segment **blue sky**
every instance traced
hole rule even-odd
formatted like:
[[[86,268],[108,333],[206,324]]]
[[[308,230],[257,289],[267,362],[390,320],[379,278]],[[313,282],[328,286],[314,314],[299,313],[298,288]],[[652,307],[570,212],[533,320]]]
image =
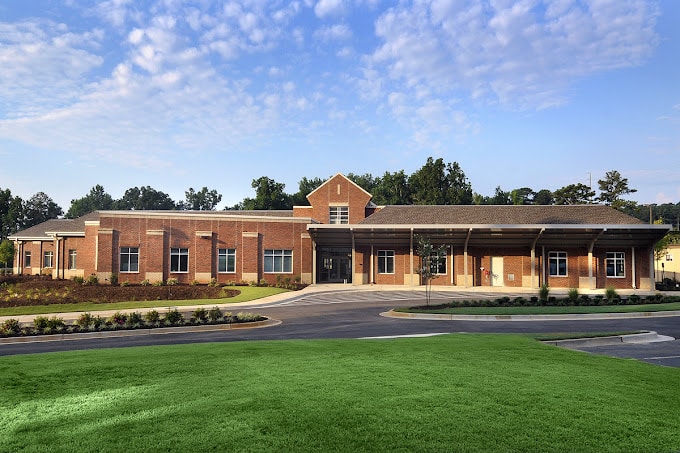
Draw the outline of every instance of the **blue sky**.
[[[428,156],[460,163],[475,192],[492,196],[496,185],[506,190],[522,187],[554,190],[572,183],[596,184],[608,170],[618,170],[638,192],[629,197],[641,203],[680,202],[680,2],[623,0],[485,1],[452,0],[412,1],[349,0],[149,1],[3,0],[0,4],[0,186],[25,199],[43,190],[66,211],[72,199],[83,197],[98,183],[117,199],[129,188],[148,185],[180,201],[189,187],[215,189],[224,196],[219,209],[255,195],[250,182],[264,175],[286,184],[285,191],[293,194],[301,177],[328,177],[338,172],[370,173],[376,176],[404,169],[409,174],[423,166]]]

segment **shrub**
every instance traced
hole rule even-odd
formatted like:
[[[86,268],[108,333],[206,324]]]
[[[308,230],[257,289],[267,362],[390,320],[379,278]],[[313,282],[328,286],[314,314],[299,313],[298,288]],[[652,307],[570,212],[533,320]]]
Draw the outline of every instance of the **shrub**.
[[[219,320],[223,318],[224,315],[219,307],[216,306],[212,308],[207,312],[208,319],[213,322],[219,321]]]
[[[513,301],[513,305],[516,306],[522,306],[527,305],[527,300],[523,297],[519,296],[521,297],[516,297]]]
[[[175,278],[168,278],[166,282],[166,285],[169,286],[174,286],[178,284],[178,280]]]
[[[573,303],[571,304],[576,304],[578,300],[579,296],[579,293],[578,288],[570,288],[568,292],[568,299]]]
[[[16,319],[6,319],[0,327],[0,333],[7,335],[15,335],[21,333],[21,323]]]
[[[96,274],[91,274],[87,279],[87,280],[85,283],[85,284],[90,285],[97,285],[99,282],[98,278]]]
[[[263,317],[258,314],[249,313],[245,312],[239,312],[235,317],[237,322],[251,322],[260,320]]]
[[[113,325],[117,325],[120,326],[125,325],[126,322],[128,317],[126,314],[119,312],[115,312],[108,320],[108,322]]]
[[[79,276],[74,276],[73,278],[72,276],[72,281],[73,281],[77,284],[81,284],[81,285],[85,283],[85,281],[83,277]]]
[[[159,322],[160,320],[160,315],[158,311],[154,310],[150,310],[144,314],[144,319],[148,322],[154,324]]]
[[[47,328],[54,330],[58,330],[65,327],[65,324],[64,319],[56,316],[53,316],[47,320]]]
[[[118,274],[114,273],[112,273],[110,277],[110,284],[113,286],[117,286],[119,282],[119,278]]]
[[[43,330],[48,327],[48,318],[44,316],[36,316],[34,319],[34,327],[39,330]]]
[[[539,298],[541,302],[544,302],[548,300],[549,293],[549,289],[548,285],[544,283],[545,284],[542,284],[539,290]]]
[[[126,325],[130,327],[134,327],[141,326],[144,324],[144,320],[142,315],[141,314],[141,313],[135,311],[129,314],[126,320]]]
[[[154,281],[152,284],[152,286],[157,287],[164,286],[164,282],[161,280],[157,281]]]
[[[617,293],[615,288],[610,286],[606,288],[605,292],[605,296],[608,302],[613,302],[615,298],[619,297]]]
[[[124,287],[128,287],[130,284],[130,282],[128,281],[124,281],[120,283],[120,286]]]
[[[196,308],[193,312],[193,318],[198,321],[204,322],[207,321],[207,311],[202,307],[198,307],[200,308]]]
[[[627,300],[627,304],[631,305],[635,305],[640,303],[641,301],[641,297],[638,295],[632,294],[634,295],[630,295]]]
[[[168,309],[167,313],[165,314],[164,321],[167,324],[172,325],[176,325],[181,323],[185,320],[184,319],[183,315],[176,309]]]
[[[150,285],[151,284],[149,280],[147,279],[145,279],[140,282],[140,284],[141,286],[146,287]]]
[[[86,312],[87,313],[81,313],[78,317],[74,322],[74,324],[82,328],[88,328],[94,325],[94,318],[90,313]]]
[[[213,287],[217,287],[219,285],[217,280],[216,278],[212,278],[208,285],[208,286]]]

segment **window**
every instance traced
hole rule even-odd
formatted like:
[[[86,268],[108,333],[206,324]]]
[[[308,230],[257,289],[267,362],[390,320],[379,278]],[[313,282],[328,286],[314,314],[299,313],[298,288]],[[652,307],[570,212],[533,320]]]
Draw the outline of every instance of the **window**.
[[[567,252],[549,252],[549,275],[552,276],[563,277],[567,276]]]
[[[348,213],[348,206],[330,206],[329,209],[329,219],[330,217],[329,224],[349,224]]]
[[[665,260],[668,262],[674,261],[673,260],[673,255],[669,253],[667,253],[666,256]]]
[[[184,273],[188,272],[188,248],[171,248],[170,259],[170,272],[180,273]]]
[[[440,256],[439,257],[437,252],[432,252],[430,256],[430,264],[432,273],[441,274],[439,275],[447,274],[447,267],[446,263],[447,261],[447,257],[445,253]]]
[[[394,274],[394,250],[378,250],[378,274]]]
[[[131,273],[139,271],[139,247],[120,247],[120,262],[119,271],[125,273]]]
[[[264,250],[264,273],[292,273],[292,250],[272,249]]]
[[[77,254],[76,250],[72,249],[71,248],[68,252],[68,270],[72,270],[76,269],[76,258]]]
[[[218,272],[223,273],[235,273],[235,249],[231,248],[232,249],[218,249]]]
[[[31,253],[32,252],[29,251],[25,252],[24,262],[24,266],[27,267],[31,267]]]
[[[618,278],[625,277],[625,254],[622,252],[607,252],[606,257],[606,273],[607,277],[613,277]]]
[[[46,268],[52,268],[53,266],[53,252],[51,251],[45,251],[44,254],[43,267]]]

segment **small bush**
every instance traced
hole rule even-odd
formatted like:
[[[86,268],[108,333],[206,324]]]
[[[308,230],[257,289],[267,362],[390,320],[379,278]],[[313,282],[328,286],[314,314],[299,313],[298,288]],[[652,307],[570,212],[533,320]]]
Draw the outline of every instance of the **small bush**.
[[[571,304],[576,304],[578,300],[579,296],[579,293],[578,288],[570,288],[568,292],[568,299],[573,303]]]
[[[542,284],[539,290],[539,298],[541,302],[544,302],[548,300],[549,293],[549,289],[548,285],[544,283],[545,284]]]
[[[150,310],[144,314],[144,319],[149,323],[150,323],[154,324],[159,322],[160,320],[160,315],[158,311],[154,310]]]
[[[73,280],[76,284],[80,284],[81,285],[85,283],[85,281],[83,277],[79,276],[74,276],[73,278],[72,276],[72,282]]]
[[[74,322],[74,324],[82,328],[89,328],[94,325],[94,318],[90,313],[86,312],[79,315],[77,319]]]
[[[168,309],[167,313],[166,313],[164,318],[164,322],[169,325],[177,325],[183,322],[184,320],[184,316],[176,309]]]
[[[141,287],[142,286],[145,287],[150,286],[151,283],[150,282],[148,279],[145,279],[140,282]]]
[[[154,281],[152,284],[152,286],[157,287],[164,286],[164,283],[161,279],[161,281]]]
[[[15,335],[21,333],[21,323],[16,319],[6,319],[0,326],[0,333],[7,335]]]
[[[142,326],[144,323],[144,319],[141,313],[135,311],[129,314],[126,320],[126,325],[129,327],[135,327]]]
[[[634,295],[630,295],[627,300],[627,304],[631,305],[635,305],[640,304],[641,301],[641,297],[638,295],[632,294]]]
[[[124,281],[120,283],[120,286],[124,287],[128,287],[130,284],[130,282],[128,281]]]
[[[606,288],[605,292],[605,296],[608,302],[613,302],[614,299],[619,297],[617,293],[615,288],[610,286]]]
[[[192,286],[196,286],[200,284],[199,283],[197,280],[191,280],[193,281],[189,284]]]
[[[34,319],[34,327],[39,330],[43,330],[48,327],[48,318],[44,316],[36,316]]]
[[[65,327],[65,324],[64,319],[56,316],[53,316],[47,320],[47,328],[57,331]]]
[[[219,286],[218,282],[216,278],[212,278],[208,285],[208,286],[212,287],[216,287]]]
[[[97,285],[99,282],[98,278],[96,274],[91,274],[87,279],[87,280],[85,283],[85,284],[95,286],[93,285]]]
[[[194,319],[198,321],[203,322],[207,321],[207,312],[204,307],[199,307],[194,310],[192,315]]]
[[[208,319],[213,322],[219,321],[224,316],[222,311],[219,307],[215,306],[208,311],[207,314]]]
[[[166,282],[166,285],[169,286],[174,286],[178,284],[178,280],[175,278],[168,278]]]
[[[118,286],[119,281],[119,277],[118,274],[114,273],[112,273],[110,277],[110,284],[113,286]]]
[[[126,323],[128,316],[125,314],[120,312],[116,312],[107,320],[109,324],[121,326],[126,324]]]

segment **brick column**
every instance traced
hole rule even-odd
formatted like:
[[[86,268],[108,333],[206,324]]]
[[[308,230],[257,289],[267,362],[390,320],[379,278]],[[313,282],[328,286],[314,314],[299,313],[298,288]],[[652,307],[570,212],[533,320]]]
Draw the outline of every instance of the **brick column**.
[[[242,279],[247,282],[253,281],[255,282],[259,282],[261,274],[261,265],[260,267],[261,257],[263,252],[260,247],[260,236],[258,232],[248,232],[244,231],[242,234],[241,270]]]

